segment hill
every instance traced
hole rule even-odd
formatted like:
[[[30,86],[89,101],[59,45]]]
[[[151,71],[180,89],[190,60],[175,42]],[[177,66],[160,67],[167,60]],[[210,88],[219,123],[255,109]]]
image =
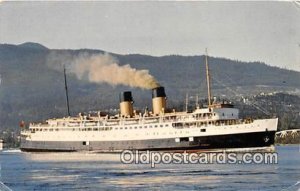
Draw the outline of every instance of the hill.
[[[19,121],[23,120],[27,121],[40,121],[52,117],[60,117],[66,115],[64,84],[63,71],[59,64],[54,62],[49,62],[49,57],[54,55],[58,57],[66,55],[73,56],[79,55],[83,53],[92,54],[101,54],[105,52],[101,50],[80,49],[82,50],[57,50],[49,49],[42,45],[35,43],[25,43],[20,45],[0,44],[0,131],[9,128],[17,128]],[[246,62],[214,57],[209,57],[210,68],[213,79],[212,81],[213,95],[220,96],[232,97],[255,94],[259,92],[288,91],[294,91],[300,88],[300,73],[298,72],[269,66],[260,62]],[[158,57],[143,55],[123,55],[111,53],[111,55],[117,59],[121,65],[129,64],[132,67],[138,69],[146,69],[157,79],[159,83],[166,87],[166,92],[168,96],[168,103],[170,107],[177,105],[184,100],[186,93],[193,95],[198,94],[201,98],[206,98],[205,73],[204,56],[185,56],[173,55]],[[105,83],[99,84],[90,82],[84,79],[78,79],[74,73],[68,73],[69,97],[70,97],[71,113],[76,116],[78,112],[85,111],[114,108],[118,108],[118,95],[120,91],[128,90],[132,90],[136,107],[143,108],[147,105],[150,106],[151,98],[151,92],[148,90],[138,89],[120,85],[112,86]]]

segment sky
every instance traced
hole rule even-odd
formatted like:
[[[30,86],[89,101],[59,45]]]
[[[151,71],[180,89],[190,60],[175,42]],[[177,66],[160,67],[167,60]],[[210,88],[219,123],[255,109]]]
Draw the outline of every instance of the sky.
[[[164,2],[160,1],[142,2],[55,2],[51,1],[43,2],[13,2],[1,1],[0,6],[0,43],[19,44],[30,41],[40,43],[50,48],[61,49],[72,49],[87,48],[98,49],[121,54],[132,54],[136,53],[156,56],[169,55],[201,55],[205,53],[205,48],[208,48],[209,55],[245,61],[262,61],[269,65],[300,71],[300,2],[240,2],[236,1],[226,2]]]

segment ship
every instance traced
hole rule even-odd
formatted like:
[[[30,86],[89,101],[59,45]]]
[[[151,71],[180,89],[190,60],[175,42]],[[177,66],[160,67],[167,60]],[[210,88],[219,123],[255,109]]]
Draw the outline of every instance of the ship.
[[[268,150],[274,148],[274,138],[277,130],[278,118],[275,117],[262,119],[244,118],[239,118],[239,109],[229,102],[223,102],[219,103],[213,102],[210,87],[210,75],[208,63],[206,54],[205,60],[206,68],[206,76],[208,96],[208,102],[206,107],[195,107],[193,111],[181,111],[171,110],[167,108],[167,95],[163,86],[156,87],[152,89],[152,109],[141,112],[136,111],[133,106],[134,102],[132,91],[125,91],[120,93],[119,114],[112,115],[102,112],[86,115],[81,113],[77,116],[69,116],[57,119],[49,119],[42,123],[30,123],[29,127],[21,129],[21,150],[29,152],[71,152],[86,151],[104,153],[116,153],[128,150],[175,152],[198,152],[232,150],[257,150],[255,149]],[[67,84],[66,85],[67,102],[68,101]]]

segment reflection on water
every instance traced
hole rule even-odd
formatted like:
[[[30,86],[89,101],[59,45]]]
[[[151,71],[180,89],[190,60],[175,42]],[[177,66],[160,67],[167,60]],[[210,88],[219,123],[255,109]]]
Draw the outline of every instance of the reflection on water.
[[[1,172],[0,180],[6,185],[14,190],[108,190],[112,189],[117,190],[121,189],[164,190],[206,190],[210,189],[219,190],[280,190],[284,189],[291,190],[298,190],[300,186],[297,182],[300,181],[300,154],[297,146],[290,146],[286,147],[278,147],[277,150],[279,154],[279,164],[265,165],[253,165],[189,164],[160,164],[153,168],[149,165],[133,164],[128,165],[120,163],[120,156],[116,154],[67,153],[30,153],[8,152],[0,153],[0,160]]]
[[[24,153],[25,158],[28,160],[43,162],[59,162],[57,161],[66,162],[70,162],[91,161],[89,162],[96,161],[120,161],[120,155],[118,154],[98,154],[94,153],[76,152],[73,152],[69,153]]]

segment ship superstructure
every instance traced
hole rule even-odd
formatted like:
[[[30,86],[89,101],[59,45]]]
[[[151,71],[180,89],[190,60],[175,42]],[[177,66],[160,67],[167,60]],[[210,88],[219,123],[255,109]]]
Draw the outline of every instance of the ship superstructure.
[[[116,115],[103,115],[100,111],[95,115],[86,115],[80,114],[76,117],[68,117],[57,119],[50,119],[43,123],[31,123],[28,129],[21,130],[21,149],[24,151],[86,151],[109,152],[119,152],[126,149],[137,150],[150,150],[173,151],[187,150],[194,151],[222,149],[249,148],[256,148],[269,147],[274,144],[274,137],[277,130],[278,118],[264,119],[239,119],[239,110],[229,103],[211,103],[208,64],[206,59],[208,94],[208,106],[205,108],[196,107],[193,112],[182,111],[180,112],[174,110],[167,112],[167,98],[164,87],[157,87],[152,90],[152,111],[136,112],[133,107],[133,97],[130,91],[120,93],[120,113]]]

